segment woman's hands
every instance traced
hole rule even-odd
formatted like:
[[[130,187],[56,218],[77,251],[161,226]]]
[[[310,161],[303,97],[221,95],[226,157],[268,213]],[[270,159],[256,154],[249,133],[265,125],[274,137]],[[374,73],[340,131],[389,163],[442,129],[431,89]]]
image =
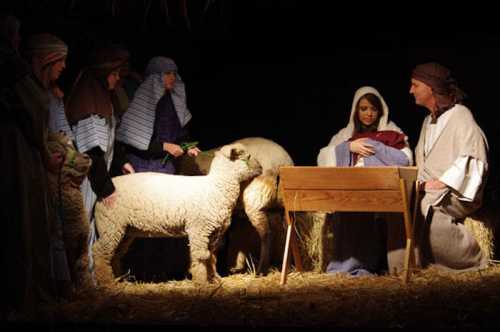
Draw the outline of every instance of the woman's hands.
[[[114,207],[116,200],[118,196],[116,189],[113,193],[106,197],[102,199],[103,204],[108,208],[110,208]]]
[[[135,173],[135,169],[133,168],[132,164],[127,162],[122,167],[122,173],[125,174],[130,174]]]
[[[201,151],[200,149],[195,146],[195,147],[190,148],[186,151],[184,151],[184,150],[180,145],[172,143],[163,143],[163,150],[167,152],[171,155],[175,157],[178,157],[182,155],[186,152],[188,155],[193,157],[198,155]]]
[[[192,157],[194,157],[198,155],[201,151],[199,148],[195,147],[192,148],[188,150],[187,151],[188,155]]]
[[[113,193],[102,199],[103,204],[108,208],[113,208],[117,199],[118,195],[116,189]],[[130,174],[135,173],[135,169],[133,167],[131,163],[127,162],[122,167],[122,173],[125,174]]]
[[[171,155],[175,157],[178,157],[184,154],[184,150],[179,145],[172,143],[163,143],[163,150],[167,152]]]
[[[351,152],[356,153],[363,157],[367,157],[372,155],[376,152],[373,146],[367,142],[368,138],[360,138],[353,141],[349,143],[349,148]]]

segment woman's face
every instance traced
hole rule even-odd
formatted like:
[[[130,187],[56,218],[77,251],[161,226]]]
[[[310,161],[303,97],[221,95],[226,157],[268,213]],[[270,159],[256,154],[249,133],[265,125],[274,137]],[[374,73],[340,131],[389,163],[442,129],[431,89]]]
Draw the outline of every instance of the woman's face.
[[[57,80],[60,76],[63,70],[65,69],[66,65],[65,60],[66,62],[66,57],[63,58],[53,63],[50,67],[50,72],[49,74],[50,78],[49,78],[51,82],[53,82]]]
[[[166,72],[163,77],[163,78],[165,89],[169,91],[173,89],[176,81],[176,76],[175,72]]]
[[[115,70],[117,71],[112,71],[107,77],[108,86],[108,90],[114,90],[117,84],[117,83],[120,79],[120,74],[119,70]]]
[[[366,126],[370,126],[371,125],[377,121],[379,116],[379,112],[375,107],[374,105],[369,102],[366,98],[361,98],[359,102],[358,109],[358,118],[361,123]]]

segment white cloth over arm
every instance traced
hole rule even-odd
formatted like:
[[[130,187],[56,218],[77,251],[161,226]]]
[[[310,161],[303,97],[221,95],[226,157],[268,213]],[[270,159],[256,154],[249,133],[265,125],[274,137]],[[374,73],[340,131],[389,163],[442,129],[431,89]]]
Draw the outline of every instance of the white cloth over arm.
[[[474,200],[477,193],[482,184],[485,171],[486,171],[486,165],[480,160],[468,156],[464,156],[457,159],[454,163],[439,179],[443,183],[459,192],[463,196],[458,198],[462,200],[471,202]]]
[[[457,198],[464,201],[472,202],[474,199],[483,182],[484,176],[487,169],[487,164],[480,160],[469,155],[462,155],[457,157],[453,163],[439,178],[439,180],[455,190],[463,196]],[[442,114],[434,125],[426,121],[426,128],[424,150],[426,155],[428,154],[448,123],[450,118],[458,108],[458,106]]]
[[[114,129],[110,130],[114,127],[114,119],[112,124],[109,124],[105,118],[94,114],[81,120],[73,127],[77,148],[81,152],[85,152],[90,150],[95,147],[100,147],[103,152],[107,153],[114,139]]]

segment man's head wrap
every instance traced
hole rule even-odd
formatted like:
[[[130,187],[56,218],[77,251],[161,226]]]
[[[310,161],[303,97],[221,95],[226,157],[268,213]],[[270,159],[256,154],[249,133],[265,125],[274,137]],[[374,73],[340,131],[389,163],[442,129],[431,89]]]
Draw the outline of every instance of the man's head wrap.
[[[463,91],[458,86],[449,69],[435,62],[428,62],[430,63],[421,64],[416,66],[412,73],[412,78],[422,82],[431,87],[438,106],[438,111],[442,112],[452,107],[457,103],[459,103],[464,99],[465,95]]]

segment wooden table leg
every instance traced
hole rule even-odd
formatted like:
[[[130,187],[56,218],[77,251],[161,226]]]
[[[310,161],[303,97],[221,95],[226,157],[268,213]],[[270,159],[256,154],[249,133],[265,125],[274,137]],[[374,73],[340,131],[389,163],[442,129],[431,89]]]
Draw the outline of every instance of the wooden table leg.
[[[288,260],[290,255],[289,254],[290,242],[291,234],[293,229],[293,225],[292,224],[288,224],[287,229],[285,247],[282,266],[282,270],[281,275],[280,284],[283,285],[286,283],[287,279],[288,268],[289,260]]]
[[[404,211],[403,211],[405,227],[406,245],[405,256],[404,260],[403,283],[405,284],[409,282],[411,271],[414,265],[412,264],[413,262],[412,255],[413,257],[413,233],[412,224],[410,216],[410,207],[409,200],[407,196],[405,180],[400,179],[400,187],[403,199]]]

